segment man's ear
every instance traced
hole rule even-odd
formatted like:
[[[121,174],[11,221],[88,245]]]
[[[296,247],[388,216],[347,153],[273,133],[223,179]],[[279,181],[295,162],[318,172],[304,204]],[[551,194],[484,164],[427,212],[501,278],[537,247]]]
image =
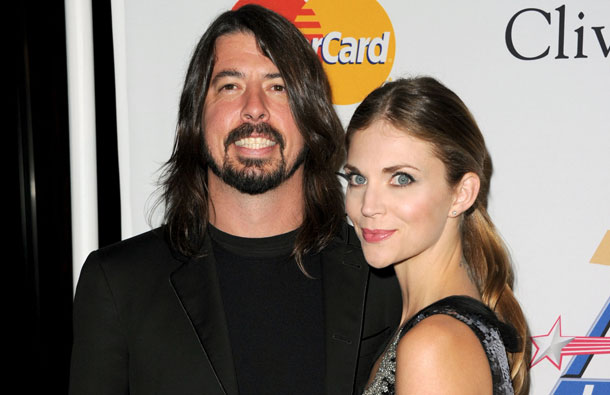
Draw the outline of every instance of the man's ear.
[[[454,200],[450,210],[449,217],[457,217],[470,208],[475,202],[479,192],[480,186],[480,179],[478,175],[472,172],[467,172],[456,186],[454,190]]]

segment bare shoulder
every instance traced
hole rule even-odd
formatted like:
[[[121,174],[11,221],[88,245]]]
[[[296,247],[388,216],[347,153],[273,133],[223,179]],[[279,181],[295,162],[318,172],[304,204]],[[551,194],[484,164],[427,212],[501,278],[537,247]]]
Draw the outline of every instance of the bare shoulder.
[[[437,314],[424,319],[403,336],[398,345],[397,352],[396,383],[397,394],[492,394],[492,383],[491,372],[485,352],[479,340],[473,331],[464,323],[450,316],[442,314]]]

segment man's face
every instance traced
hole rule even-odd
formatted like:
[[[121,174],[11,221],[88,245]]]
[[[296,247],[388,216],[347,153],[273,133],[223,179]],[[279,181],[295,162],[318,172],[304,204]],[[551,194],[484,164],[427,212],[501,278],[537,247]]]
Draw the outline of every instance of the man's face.
[[[271,60],[262,54],[253,35],[245,33],[235,33],[218,37],[215,46],[215,63],[203,109],[203,124],[205,148],[209,169],[226,183],[244,193],[259,194],[274,188],[290,177],[303,162],[306,150],[303,139],[293,118],[285,86],[278,69]]]

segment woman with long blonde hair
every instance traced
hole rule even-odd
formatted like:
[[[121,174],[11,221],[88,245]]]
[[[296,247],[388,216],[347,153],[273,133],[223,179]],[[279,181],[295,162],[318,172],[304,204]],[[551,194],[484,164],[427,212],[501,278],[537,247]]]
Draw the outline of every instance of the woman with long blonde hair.
[[[512,290],[514,278],[509,255],[487,212],[487,199],[492,168],[491,160],[482,135],[472,115],[456,94],[433,78],[421,77],[390,82],[372,92],[357,109],[349,125],[346,137],[348,154],[343,176],[347,179],[346,210],[360,239],[365,256],[370,265],[379,268],[393,265],[400,283],[403,301],[403,311],[401,323],[394,337],[373,368],[365,394],[526,394],[529,386],[528,375],[529,346],[526,321]]]

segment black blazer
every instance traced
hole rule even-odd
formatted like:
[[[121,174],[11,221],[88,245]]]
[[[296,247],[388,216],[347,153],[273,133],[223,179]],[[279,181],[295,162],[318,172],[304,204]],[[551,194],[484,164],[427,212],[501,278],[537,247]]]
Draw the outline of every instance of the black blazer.
[[[237,384],[215,265],[209,237],[204,241],[204,258],[188,259],[172,251],[165,240],[160,228],[96,251],[89,256],[82,269],[74,303],[74,340],[71,366],[70,391],[71,395],[118,394],[144,395],[161,394],[238,394]],[[328,394],[350,394],[361,391],[367,380],[373,363],[399,322],[401,311],[400,291],[393,270],[383,272],[369,270],[352,227],[345,225],[339,235],[321,254],[325,320],[326,356],[326,388]]]

